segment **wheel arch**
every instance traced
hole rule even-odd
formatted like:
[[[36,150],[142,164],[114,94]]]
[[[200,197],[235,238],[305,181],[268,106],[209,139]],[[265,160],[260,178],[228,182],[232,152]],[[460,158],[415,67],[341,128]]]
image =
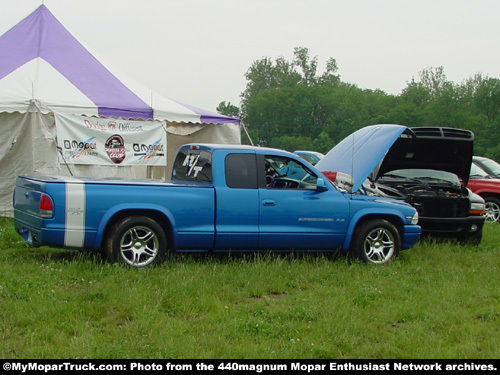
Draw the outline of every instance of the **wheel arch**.
[[[476,193],[477,194],[483,198],[483,199],[488,198],[495,198],[500,200],[500,193],[490,192],[488,192],[484,191],[486,192]]]
[[[170,211],[167,210],[163,207],[155,205],[119,205],[107,211],[100,222],[94,244],[94,249],[100,249],[104,240],[112,227],[114,223],[128,216],[146,216],[156,221],[164,230],[168,243],[168,248],[176,248],[177,242],[176,228],[174,218]]]
[[[347,235],[342,248],[347,251],[350,247],[352,240],[354,234],[359,227],[372,220],[377,219],[383,219],[389,222],[394,225],[398,232],[401,243],[403,243],[404,239],[404,222],[398,214],[392,213],[368,213],[359,215],[356,219],[356,215],[351,221]]]

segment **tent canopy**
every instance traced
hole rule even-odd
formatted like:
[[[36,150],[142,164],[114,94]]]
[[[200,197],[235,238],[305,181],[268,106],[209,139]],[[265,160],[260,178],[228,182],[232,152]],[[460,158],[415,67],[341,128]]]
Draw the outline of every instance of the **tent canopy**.
[[[56,112],[81,115],[151,120],[165,120],[169,122],[198,123],[228,123],[239,124],[239,119],[220,115],[180,103],[153,92],[125,77],[116,71],[112,73],[77,40],[68,31],[52,14],[45,5],[41,5],[32,13],[0,37],[0,112],[26,112],[33,101],[45,113]]]
[[[0,37],[0,176],[0,216],[13,216],[12,195],[17,175],[25,174],[94,176],[100,177],[151,178],[168,179],[175,154],[180,145],[193,142],[237,144],[241,143],[240,120],[195,108],[164,97],[133,81],[116,70],[104,65],[67,31],[45,6],[41,6]],[[143,121],[146,127],[151,119],[166,122],[167,140],[167,154],[165,167],[81,165],[76,164],[67,169],[58,150],[56,114],[80,115]]]

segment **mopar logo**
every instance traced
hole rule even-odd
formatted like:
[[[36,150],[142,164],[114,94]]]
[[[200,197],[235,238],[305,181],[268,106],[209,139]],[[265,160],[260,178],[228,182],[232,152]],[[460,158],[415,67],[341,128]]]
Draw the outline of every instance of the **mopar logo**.
[[[64,145],[65,149],[84,150],[91,150],[96,149],[97,145],[96,144],[95,137],[92,137],[85,141],[69,140],[64,140]]]
[[[140,156],[140,159],[147,159],[153,157],[163,156],[166,154],[164,153],[165,147],[163,143],[162,144],[161,139],[151,144],[143,144],[135,143],[133,144],[134,156]]]
[[[164,145],[162,144],[153,144],[151,145],[134,143],[133,145],[133,149],[135,153],[141,152],[145,152],[143,153],[150,152],[163,152],[164,150]]]

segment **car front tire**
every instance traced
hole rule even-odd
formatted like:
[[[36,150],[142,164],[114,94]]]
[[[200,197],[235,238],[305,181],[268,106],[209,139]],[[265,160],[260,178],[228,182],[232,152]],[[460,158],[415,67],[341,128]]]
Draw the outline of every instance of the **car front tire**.
[[[401,247],[401,241],[398,231],[394,225],[388,221],[383,219],[374,219],[360,225],[355,232],[351,243],[350,252],[352,256],[366,263],[382,264],[388,262],[399,254]]]

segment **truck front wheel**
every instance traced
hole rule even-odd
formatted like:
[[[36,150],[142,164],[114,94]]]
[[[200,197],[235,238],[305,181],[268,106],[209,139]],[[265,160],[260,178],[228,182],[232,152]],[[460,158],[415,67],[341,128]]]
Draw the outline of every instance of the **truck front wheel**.
[[[360,225],[356,230],[353,236],[350,249],[351,255],[366,263],[373,263],[377,264],[386,263],[398,255],[401,247],[399,234],[395,226],[391,223],[383,219],[374,219]]]
[[[500,222],[500,200],[494,197],[486,197],[485,200],[485,204],[486,212],[485,217],[486,221],[491,222]]]
[[[149,217],[143,216],[129,216],[118,221],[111,227],[104,244],[104,253],[108,261],[123,263],[132,267],[143,267],[161,263],[165,259],[167,246],[167,239],[164,231],[158,223]]]

